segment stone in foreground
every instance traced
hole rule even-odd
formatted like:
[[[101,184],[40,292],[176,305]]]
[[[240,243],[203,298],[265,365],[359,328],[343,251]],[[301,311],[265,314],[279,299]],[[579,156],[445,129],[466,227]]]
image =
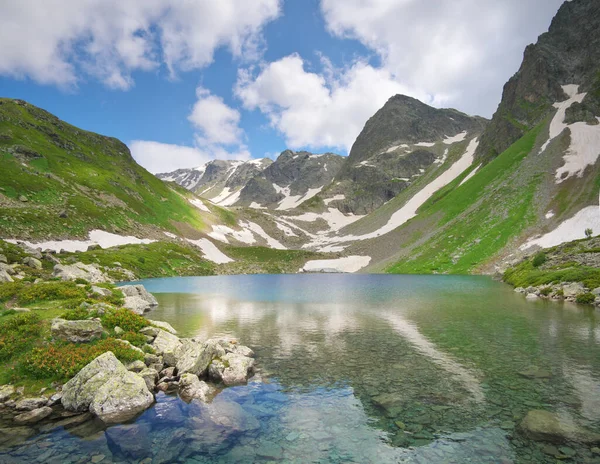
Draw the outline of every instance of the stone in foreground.
[[[532,410],[527,413],[520,426],[523,432],[529,437],[534,440],[555,443],[561,443],[566,441],[570,441],[593,444],[600,443],[600,435],[589,431],[580,427],[567,418],[561,416],[557,414],[542,410]]]
[[[153,403],[154,399],[148,388],[144,379],[135,373],[128,371],[112,352],[107,352],[96,358],[86,366],[72,379],[64,385],[62,403],[66,410],[82,412],[88,410],[96,415],[105,423],[115,423],[127,421],[146,409]]]
[[[184,401],[189,402],[194,399],[198,399],[203,402],[206,402],[211,390],[209,386],[204,381],[200,381],[196,375],[190,373],[182,374],[179,383],[179,395]]]
[[[111,284],[112,280],[96,267],[93,265],[88,265],[78,262],[72,265],[55,265],[53,273],[54,277],[57,277],[64,281],[73,281],[79,278],[86,280],[91,283],[103,283],[107,282]]]
[[[15,416],[14,420],[17,424],[22,425],[27,425],[36,423],[44,419],[50,415],[54,411],[49,407],[45,406],[40,408],[29,411]]]
[[[67,341],[74,343],[83,343],[92,341],[101,338],[103,332],[103,328],[100,322],[95,320],[77,320],[71,321],[58,318],[52,321],[51,331],[54,338]]]

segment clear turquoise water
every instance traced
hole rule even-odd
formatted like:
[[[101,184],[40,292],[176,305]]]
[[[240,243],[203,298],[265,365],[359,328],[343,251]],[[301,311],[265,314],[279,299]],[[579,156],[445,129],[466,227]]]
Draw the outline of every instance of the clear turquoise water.
[[[505,285],[483,277],[437,276],[328,275],[236,276],[154,279],[141,282],[158,298],[160,306],[147,317],[171,323],[184,336],[232,335],[255,350],[259,372],[249,385],[222,390],[211,405],[186,404],[174,397],[158,395],[156,405],[131,424],[104,429],[99,423],[89,423],[69,430],[57,429],[38,436],[0,456],[0,460],[59,462],[87,462],[94,455],[103,462],[252,462],[385,463],[389,462],[464,463],[556,462],[546,445],[525,439],[517,428],[520,421],[530,409],[545,409],[566,415],[591,430],[600,431],[600,322],[595,309],[543,301],[529,302]],[[569,462],[598,462],[588,446],[567,444],[576,454]],[[518,373],[531,367],[551,371],[552,378],[535,380],[522,377]]]

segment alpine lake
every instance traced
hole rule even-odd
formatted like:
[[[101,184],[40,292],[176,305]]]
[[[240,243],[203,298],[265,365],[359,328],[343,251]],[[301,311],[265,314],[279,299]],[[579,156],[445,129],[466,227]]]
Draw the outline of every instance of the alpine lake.
[[[600,462],[598,445],[567,442],[555,444],[529,439],[519,425],[530,410],[547,410],[591,432],[600,433],[600,313],[593,308],[541,300],[530,302],[506,285],[486,277],[307,274],[165,278],[141,281],[160,303],[147,317],[168,322],[184,337],[231,336],[256,351],[256,374],[247,385],[223,389],[210,404],[186,403],[177,397],[158,393],[155,405],[131,423],[107,428],[96,419],[68,428],[41,429],[22,443],[0,451],[0,463],[252,463],[265,462],[318,463],[513,463]]]

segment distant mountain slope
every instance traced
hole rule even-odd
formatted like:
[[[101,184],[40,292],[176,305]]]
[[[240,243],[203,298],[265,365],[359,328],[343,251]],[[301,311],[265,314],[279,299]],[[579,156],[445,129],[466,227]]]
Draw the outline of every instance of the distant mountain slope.
[[[454,144],[481,134],[487,122],[484,118],[470,116],[453,109],[436,109],[408,96],[396,95],[390,99],[375,115],[368,120],[353,146],[347,159],[335,180],[335,184],[328,188],[325,196],[341,198],[336,204],[342,211],[363,214],[369,213],[393,198],[408,187],[430,167],[442,164],[447,156],[449,147]]]
[[[207,227],[207,223],[219,220],[209,211],[203,211],[189,202],[195,197],[182,188],[170,187],[145,170],[134,161],[126,145],[116,139],[85,131],[68,124],[51,114],[24,101],[2,98],[0,102],[0,162],[2,173],[0,177],[0,228],[3,238],[35,238],[85,237],[90,230],[97,229],[147,236],[164,231],[176,232],[182,227],[201,231]]]

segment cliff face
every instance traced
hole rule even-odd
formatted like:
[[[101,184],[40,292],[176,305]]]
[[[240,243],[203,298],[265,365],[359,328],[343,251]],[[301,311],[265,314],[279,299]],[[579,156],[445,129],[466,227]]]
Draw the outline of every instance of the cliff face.
[[[598,114],[600,109],[600,77],[599,72],[600,54],[600,4],[597,0],[572,0],[564,3],[553,20],[548,32],[541,35],[537,43],[526,47],[522,64],[518,71],[505,85],[501,102],[489,125],[482,136],[476,157],[488,161],[502,152],[545,118],[553,111],[553,103],[567,99],[561,86],[571,84],[579,85],[579,92],[588,92],[584,101],[569,110],[567,122],[590,121],[593,114]]]

